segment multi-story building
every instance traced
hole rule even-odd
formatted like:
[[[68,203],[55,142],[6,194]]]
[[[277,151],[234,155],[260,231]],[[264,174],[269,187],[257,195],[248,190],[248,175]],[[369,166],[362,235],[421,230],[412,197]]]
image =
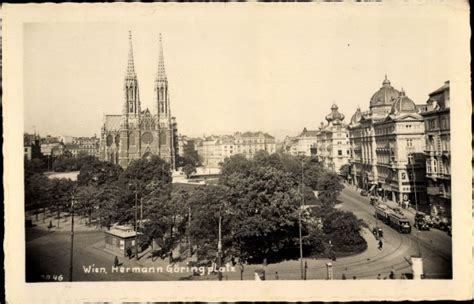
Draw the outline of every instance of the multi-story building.
[[[331,108],[331,113],[326,116],[327,125],[321,124],[321,126],[317,136],[317,149],[316,153],[319,160],[325,168],[334,172],[339,173],[341,167],[348,163],[350,150],[349,145],[347,126],[343,121],[345,117],[343,114],[338,111],[338,106],[334,103]]]
[[[25,133],[24,136],[24,158],[28,160],[36,159],[40,159],[43,158],[43,154],[41,152],[40,138],[39,135],[35,134],[29,134]]]
[[[451,219],[451,163],[450,140],[450,85],[448,80],[444,85],[435,91],[429,94],[426,111],[420,114],[424,117],[425,129],[425,140],[426,172],[427,194],[431,209],[431,214],[442,218]]]
[[[295,137],[286,137],[283,145],[284,147],[284,152],[293,155],[316,156],[317,146],[318,130],[309,130],[305,127],[299,135]]]
[[[276,152],[276,145],[275,138],[267,133],[259,132],[248,132],[242,133],[238,132],[233,135],[213,136],[208,137],[201,141],[197,147],[197,152],[204,166],[209,167],[219,167],[225,158],[238,154],[244,155],[246,158],[251,159],[257,151],[264,150],[271,154]]]
[[[76,150],[77,148],[77,152],[76,155],[86,155],[93,156],[97,157],[99,155],[99,151],[100,139],[94,135],[94,137],[77,137],[73,138],[72,144],[77,145]]]
[[[141,106],[137,76],[135,72],[133,52],[131,33],[129,33],[129,50],[127,70],[124,81],[124,101],[121,115],[106,115],[101,131],[100,142],[99,159],[118,164],[123,167],[127,167],[132,160],[147,157],[151,155],[158,155],[170,164],[175,169],[175,158],[177,154],[178,144],[177,124],[175,118],[171,116],[168,82],[164,64],[161,34],[159,40],[159,50],[158,69],[154,87],[154,111],[153,115],[148,109],[142,111]]]
[[[385,78],[381,88],[371,97],[369,111],[363,112],[358,108],[352,117],[349,126],[351,177],[351,183],[387,199],[408,205],[418,203],[426,206],[426,190],[424,184],[424,129],[423,118],[419,113],[419,107],[403,91],[398,91],[392,87],[389,80]]]
[[[276,142],[274,137],[266,133],[262,132],[248,132],[242,133],[238,132],[233,134],[233,145],[230,149],[234,151],[232,154],[241,154],[250,160],[254,156],[257,151],[264,150],[271,154],[276,153]]]

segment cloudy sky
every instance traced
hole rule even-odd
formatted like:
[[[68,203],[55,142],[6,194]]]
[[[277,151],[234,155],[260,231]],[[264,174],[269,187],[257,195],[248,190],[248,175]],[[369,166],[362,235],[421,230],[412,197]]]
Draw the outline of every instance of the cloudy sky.
[[[153,83],[157,68],[159,32],[163,35],[165,65],[169,80],[172,114],[177,117],[179,132],[191,136],[198,136],[252,130],[263,130],[280,137],[285,134],[294,135],[306,127],[314,130],[330,111],[331,104],[335,102],[348,121],[358,105],[364,110],[368,108],[370,97],[381,86],[385,73],[395,88],[404,90],[416,103],[425,103],[429,93],[454,76],[453,61],[458,37],[454,34],[453,18],[419,10],[387,10],[357,14],[311,10],[304,12],[268,10],[243,14],[229,9],[217,14],[199,11],[192,15],[168,12],[155,21],[137,22],[86,22],[30,23],[24,25],[24,86],[25,132],[32,132],[34,127],[42,135],[99,136],[104,114],[120,114],[123,102],[123,80],[126,68],[128,48],[128,31],[132,30],[136,72],[138,76],[142,107],[153,109]]]

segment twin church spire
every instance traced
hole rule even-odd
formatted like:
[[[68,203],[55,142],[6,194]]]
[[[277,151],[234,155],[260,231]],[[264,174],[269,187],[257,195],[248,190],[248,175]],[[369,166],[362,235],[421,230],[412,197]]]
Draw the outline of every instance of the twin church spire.
[[[134,115],[139,116],[141,112],[141,108],[137,76],[135,71],[134,62],[132,38],[131,30],[129,33],[129,47],[127,67],[124,83],[124,87],[125,99],[122,114],[126,116]],[[170,119],[170,112],[168,90],[168,84],[165,69],[161,33],[159,34],[159,49],[158,68],[154,86],[155,96],[154,107],[160,121],[162,118]]]

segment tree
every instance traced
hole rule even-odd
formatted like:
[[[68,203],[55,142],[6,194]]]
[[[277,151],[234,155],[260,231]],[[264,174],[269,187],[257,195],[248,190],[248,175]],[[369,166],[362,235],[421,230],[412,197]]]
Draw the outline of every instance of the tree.
[[[81,186],[95,186],[97,187],[106,184],[110,184],[119,180],[121,173],[122,175],[123,170],[120,166],[107,162],[99,161],[94,158],[83,158],[81,167],[77,182]]]
[[[188,179],[189,179],[192,174],[197,172],[195,165],[191,164],[186,164],[183,168],[182,170]]]
[[[286,249],[296,253],[296,242],[298,235],[298,211],[301,200],[290,175],[274,168],[268,167],[254,167],[247,176],[236,172],[222,182],[227,189],[230,211],[232,213],[233,227],[232,235],[235,240],[234,246],[242,258],[260,262],[265,258],[278,258]]]
[[[335,173],[331,172],[327,172],[319,177],[317,181],[317,188],[319,192],[318,199],[322,204],[330,206],[334,206],[338,197],[340,192],[343,188],[340,177]]]
[[[233,246],[232,242],[234,240],[231,227],[233,219],[228,204],[228,192],[226,188],[220,185],[197,188],[190,192],[187,204],[191,212],[191,220],[188,230],[189,236],[193,244],[197,246],[197,255],[200,260],[207,261],[214,259],[217,255],[218,235],[219,216],[221,216],[222,226],[223,247],[232,250]]]
[[[133,222],[134,216],[134,198],[130,191],[122,186],[119,182],[108,184],[104,184],[95,196],[95,203],[96,201],[100,225],[109,228],[115,223],[124,224]]]
[[[333,210],[324,216],[323,223],[323,230],[326,235],[326,240],[331,241],[334,251],[345,252],[353,252],[365,250],[367,248],[367,244],[364,238],[360,234],[361,225],[361,220],[359,220],[351,213],[333,209]]]
[[[154,187],[158,187],[170,184],[172,180],[171,175],[170,165],[158,156],[154,155],[148,158],[133,160],[121,175],[120,180],[124,185],[128,185],[132,191],[137,191],[139,197],[143,197],[149,192],[154,190]]]
[[[99,207],[98,198],[97,200],[99,194],[101,190],[96,186],[92,185],[87,185],[83,186],[79,186],[77,191],[76,196],[77,205],[76,210],[88,216],[88,224],[86,225],[91,225],[92,221],[92,215],[93,211]]]
[[[252,167],[252,163],[248,160],[244,156],[240,154],[237,154],[225,159],[221,167],[221,176],[225,178],[225,177],[234,173],[238,172],[241,174],[246,175],[251,171]]]
[[[347,180],[350,175],[351,169],[351,168],[350,164],[346,164],[342,165],[339,171],[341,176],[345,179]]]
[[[48,184],[49,187],[45,190],[50,192],[50,198],[49,203],[55,207],[57,213],[58,223],[58,227],[59,225],[60,214],[63,209],[70,206],[75,189],[76,183],[68,179],[64,179],[52,178]]]

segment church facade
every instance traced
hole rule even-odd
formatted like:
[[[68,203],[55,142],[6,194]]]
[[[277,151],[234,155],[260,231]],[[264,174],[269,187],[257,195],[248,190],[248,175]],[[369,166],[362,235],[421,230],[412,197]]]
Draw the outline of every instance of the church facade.
[[[157,155],[169,163],[172,169],[175,169],[178,144],[178,136],[176,118],[171,116],[168,82],[165,70],[161,37],[161,33],[159,40],[159,55],[157,72],[154,84],[154,109],[153,114],[148,108],[142,111],[141,106],[138,81],[134,65],[132,39],[130,31],[129,36],[129,44],[128,63],[123,85],[124,96],[122,113],[115,115],[104,115],[104,121],[101,131],[99,153],[99,160],[108,161],[126,168],[132,160],[143,158],[153,155]]]

